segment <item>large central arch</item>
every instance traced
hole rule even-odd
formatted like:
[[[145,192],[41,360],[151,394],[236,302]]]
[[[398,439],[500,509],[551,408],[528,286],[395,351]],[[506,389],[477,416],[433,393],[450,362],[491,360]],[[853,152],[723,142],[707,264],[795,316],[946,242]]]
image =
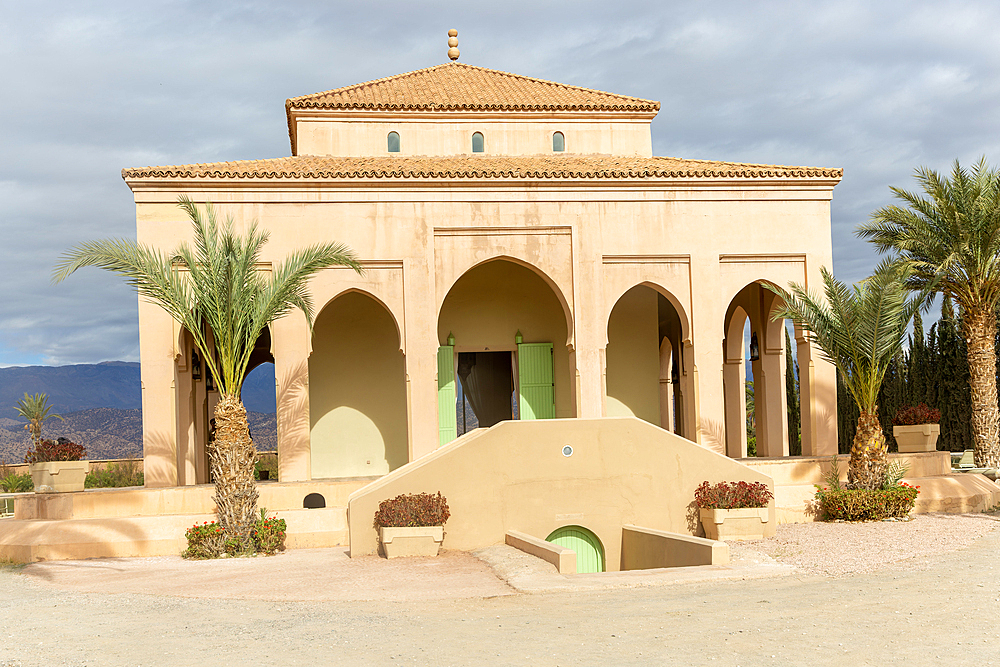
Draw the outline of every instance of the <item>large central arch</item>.
[[[466,429],[512,418],[575,417],[575,393],[572,378],[570,353],[566,343],[570,339],[565,301],[537,268],[506,258],[495,258],[469,269],[452,286],[442,303],[438,319],[438,374],[440,443],[445,443],[462,432],[464,419]],[[468,413],[471,407],[474,419],[470,422]]]

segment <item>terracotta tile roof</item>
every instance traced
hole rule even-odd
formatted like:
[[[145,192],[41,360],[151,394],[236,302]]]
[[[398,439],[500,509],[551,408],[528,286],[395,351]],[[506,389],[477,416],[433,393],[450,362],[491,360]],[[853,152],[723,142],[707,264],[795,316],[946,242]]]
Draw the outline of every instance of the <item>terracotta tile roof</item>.
[[[147,179],[486,179],[656,179],[699,178],[794,178],[841,179],[843,169],[729,163],[661,157],[619,157],[568,154],[559,156],[487,156],[477,155],[405,157],[365,157],[297,156],[271,159],[126,169],[121,172],[124,180]]]
[[[445,64],[333,90],[287,99],[285,109],[366,109],[422,111],[432,110],[495,111],[635,111],[656,112],[660,106],[658,102],[561,84],[456,62]]]

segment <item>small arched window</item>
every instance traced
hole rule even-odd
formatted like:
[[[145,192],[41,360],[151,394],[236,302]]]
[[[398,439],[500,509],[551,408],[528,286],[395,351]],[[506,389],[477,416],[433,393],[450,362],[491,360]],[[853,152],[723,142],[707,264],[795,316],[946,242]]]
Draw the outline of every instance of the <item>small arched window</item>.
[[[387,148],[388,152],[392,153],[396,153],[400,152],[400,137],[398,133],[394,131],[388,133],[387,140]]]
[[[553,152],[561,152],[565,151],[565,139],[563,133],[559,132],[555,132],[552,137],[552,148]]]
[[[485,142],[484,135],[480,132],[475,132],[472,136],[472,153],[480,153],[485,152]]]

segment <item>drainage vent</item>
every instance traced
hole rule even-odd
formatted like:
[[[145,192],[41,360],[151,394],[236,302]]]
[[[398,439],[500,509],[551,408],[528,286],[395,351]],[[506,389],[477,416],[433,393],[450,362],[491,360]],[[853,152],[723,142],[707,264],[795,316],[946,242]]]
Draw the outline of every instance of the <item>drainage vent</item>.
[[[310,493],[303,499],[303,507],[307,509],[320,508],[325,508],[326,504],[324,496],[318,493]]]

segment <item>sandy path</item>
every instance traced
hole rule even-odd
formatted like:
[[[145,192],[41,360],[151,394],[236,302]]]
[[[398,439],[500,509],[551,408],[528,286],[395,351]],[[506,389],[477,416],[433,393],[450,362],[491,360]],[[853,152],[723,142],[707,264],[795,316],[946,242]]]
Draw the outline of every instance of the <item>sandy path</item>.
[[[365,602],[198,599],[124,593],[89,593],[67,590],[23,574],[0,572],[0,609],[6,622],[0,631],[0,665],[243,665],[247,664],[328,665],[648,665],[1000,665],[1000,531],[991,530],[964,547],[925,555],[906,566],[834,577],[809,573],[761,579],[714,581],[666,586],[449,599]],[[902,539],[909,525],[898,523],[886,544]],[[751,547],[753,553],[769,558],[762,543]],[[963,522],[996,526],[991,517]],[[847,526],[839,537],[857,532],[857,526]]]

